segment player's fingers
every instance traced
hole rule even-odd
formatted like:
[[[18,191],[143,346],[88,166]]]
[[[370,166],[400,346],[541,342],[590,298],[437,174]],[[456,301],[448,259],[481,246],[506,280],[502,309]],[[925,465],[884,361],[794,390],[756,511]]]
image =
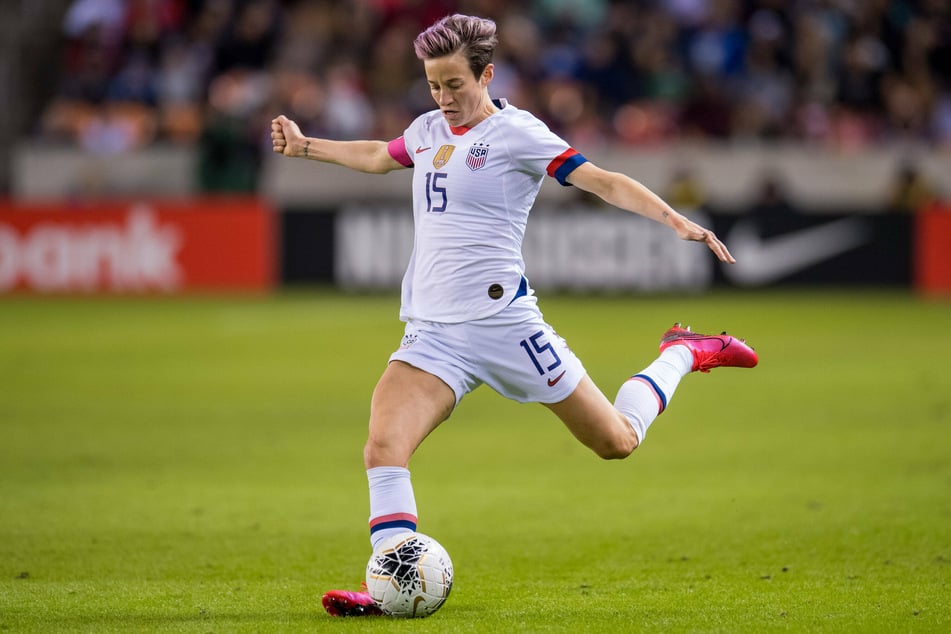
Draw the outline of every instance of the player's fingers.
[[[707,232],[706,242],[716,255],[720,261],[728,263],[735,263],[735,258],[733,257],[724,243],[718,239],[712,231]]]
[[[272,143],[272,150],[276,153],[283,154],[287,143],[286,138],[284,134],[283,127],[279,121],[280,117],[279,118],[272,120],[272,129],[271,133]]]

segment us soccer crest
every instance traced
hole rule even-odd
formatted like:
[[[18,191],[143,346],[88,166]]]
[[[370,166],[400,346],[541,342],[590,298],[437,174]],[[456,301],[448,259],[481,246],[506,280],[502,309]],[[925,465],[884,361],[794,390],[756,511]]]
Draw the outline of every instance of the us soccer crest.
[[[465,161],[470,170],[475,171],[480,169],[485,166],[489,149],[489,144],[477,143],[470,147],[470,148]]]

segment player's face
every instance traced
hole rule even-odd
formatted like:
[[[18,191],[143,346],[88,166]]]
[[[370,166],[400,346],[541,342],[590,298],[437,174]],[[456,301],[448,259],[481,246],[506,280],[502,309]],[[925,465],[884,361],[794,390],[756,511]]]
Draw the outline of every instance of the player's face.
[[[449,56],[424,60],[425,71],[432,95],[450,126],[458,126],[473,127],[491,114],[493,110],[487,89],[493,75],[493,65],[489,64],[480,78],[474,77],[466,59],[460,52]]]

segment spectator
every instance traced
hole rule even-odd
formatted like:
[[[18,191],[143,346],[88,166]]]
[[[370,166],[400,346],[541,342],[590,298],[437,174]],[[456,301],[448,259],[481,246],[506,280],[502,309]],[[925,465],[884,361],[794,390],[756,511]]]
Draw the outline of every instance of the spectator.
[[[929,181],[920,171],[914,163],[906,160],[899,167],[889,195],[889,211],[897,213],[917,213],[929,203],[935,200],[936,196],[935,190]]]
[[[780,176],[775,173],[766,173],[762,178],[758,195],[752,204],[747,215],[755,222],[759,230],[767,235],[790,230],[796,223],[795,216],[800,212],[789,198]]]
[[[852,2],[837,0],[662,0],[658,2],[535,0],[518,4],[492,0],[469,0],[459,7],[494,18],[503,25],[495,90],[521,107],[538,112],[556,133],[581,137],[587,145],[599,145],[612,138],[634,145],[666,143],[678,139],[736,140],[782,138],[841,148],[863,148],[873,143],[922,142],[948,147],[951,140],[951,7],[943,0]],[[398,131],[429,105],[428,87],[417,79],[418,63],[406,42],[412,34],[458,6],[443,0],[74,0],[65,13],[63,61],[56,94],[39,119],[39,132],[48,139],[119,152],[151,141],[189,143],[218,137],[223,125],[242,139],[259,137],[259,130],[236,131],[242,126],[257,126],[262,110],[291,112],[308,132],[326,137],[349,138],[380,135],[373,131]],[[239,85],[243,113],[222,113],[211,86]],[[135,111],[138,133],[123,135],[115,114]]]
[[[700,210],[707,200],[702,185],[693,170],[685,166],[675,168],[673,177],[667,187],[664,197],[676,210],[688,215],[692,211]]]

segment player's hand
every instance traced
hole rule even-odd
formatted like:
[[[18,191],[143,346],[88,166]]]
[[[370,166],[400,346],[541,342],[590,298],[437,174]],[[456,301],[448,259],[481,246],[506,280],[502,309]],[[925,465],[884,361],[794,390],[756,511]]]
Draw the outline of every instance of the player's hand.
[[[713,231],[709,230],[681,215],[673,221],[675,231],[681,239],[692,241],[704,242],[721,262],[730,263],[735,263],[735,259],[730,253],[725,244],[717,237]]]
[[[273,150],[276,153],[291,157],[302,156],[302,149],[305,139],[298,125],[284,115],[281,115],[272,120],[271,124],[272,128],[271,134]]]

